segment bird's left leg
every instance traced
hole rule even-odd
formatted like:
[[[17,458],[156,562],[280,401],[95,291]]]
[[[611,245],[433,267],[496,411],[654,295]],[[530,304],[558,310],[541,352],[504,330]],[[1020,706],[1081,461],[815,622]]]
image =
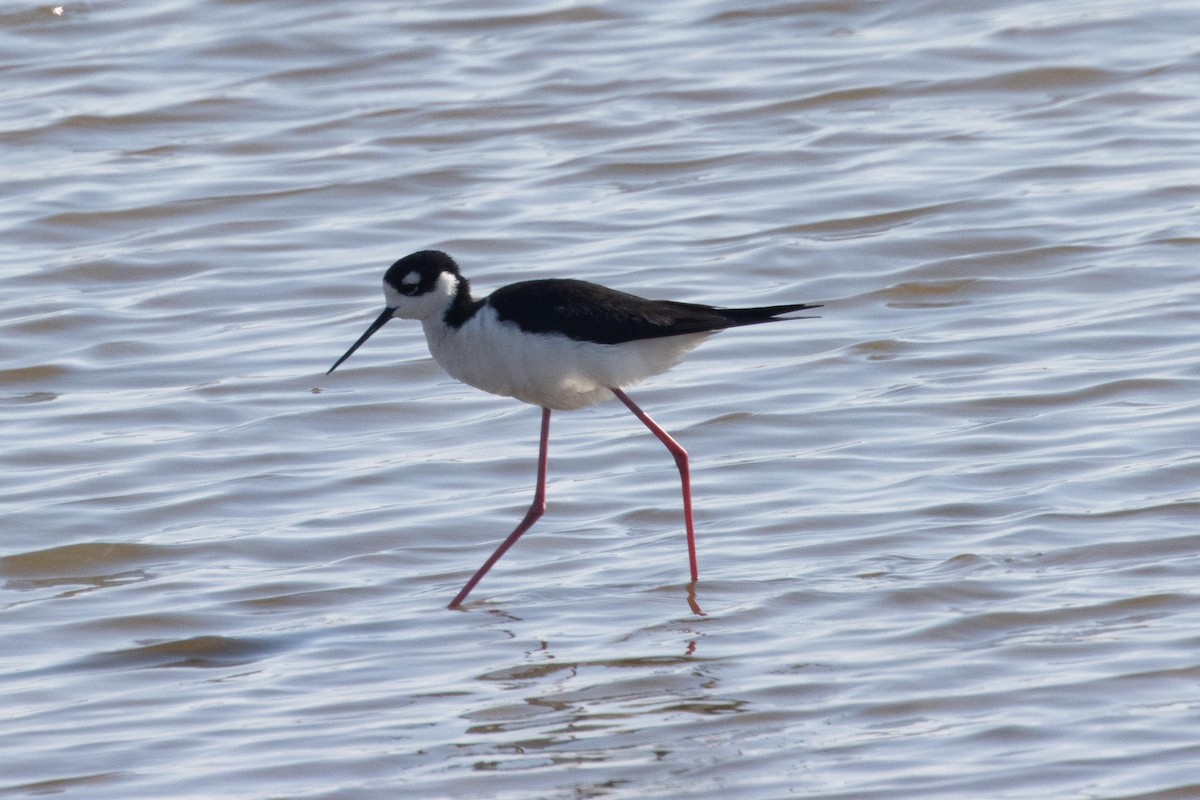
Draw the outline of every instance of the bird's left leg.
[[[513,531],[478,570],[447,607],[452,608],[459,607],[476,585],[513,544],[543,515],[546,507],[546,486],[548,455],[548,441],[551,410],[543,407],[541,427],[537,481],[534,499],[524,518]]]
[[[699,580],[693,517],[688,456],[684,448],[679,444],[624,393],[621,389],[609,387],[615,396],[625,404],[629,409],[664,444],[674,457],[681,479],[684,511],[691,577],[693,583]]]

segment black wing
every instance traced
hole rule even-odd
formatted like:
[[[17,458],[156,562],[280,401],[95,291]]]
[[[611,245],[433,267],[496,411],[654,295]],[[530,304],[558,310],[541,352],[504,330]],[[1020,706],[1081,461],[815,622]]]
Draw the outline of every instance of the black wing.
[[[493,308],[501,320],[513,322],[528,333],[559,333],[573,340],[607,344],[616,344],[637,340],[716,331],[731,327],[770,321],[780,314],[817,307],[812,305],[798,304],[755,308],[723,309],[700,304],[651,300],[584,281],[567,279],[542,279],[515,283],[497,290],[485,302]]]

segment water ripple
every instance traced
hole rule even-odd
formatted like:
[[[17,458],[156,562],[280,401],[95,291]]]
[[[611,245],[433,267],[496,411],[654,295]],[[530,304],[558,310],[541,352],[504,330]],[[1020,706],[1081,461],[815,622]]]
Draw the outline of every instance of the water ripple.
[[[1189,797],[1195,794],[1198,498],[1195,235],[1197,74],[1192,3],[906,5],[854,2],[537,3],[361,8],[178,1],[155,5],[68,4],[0,11],[10,189],[0,201],[8,291],[0,301],[4,553],[0,554],[7,794],[102,797],[670,797],[959,798]],[[431,363],[418,327],[394,324],[333,377],[323,372],[380,309],[379,275],[396,256],[425,246],[452,250],[481,292],[520,278],[578,276],[655,297],[722,304],[825,303],[818,319],[717,336],[670,374],[630,390],[692,453],[702,581],[689,588],[677,473],[663,447],[617,404],[553,418],[548,513],[456,614],[443,607],[531,501],[538,412],[458,385]]]

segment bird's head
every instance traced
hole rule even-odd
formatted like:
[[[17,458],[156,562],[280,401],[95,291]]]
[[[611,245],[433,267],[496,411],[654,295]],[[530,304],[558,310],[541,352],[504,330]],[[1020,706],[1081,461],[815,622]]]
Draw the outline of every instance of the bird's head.
[[[427,320],[445,313],[458,294],[466,288],[466,281],[460,274],[456,262],[445,252],[434,250],[423,250],[403,257],[390,266],[382,280],[386,307],[365,332],[330,369],[327,374],[332,372],[392,318]]]
[[[425,250],[408,255],[395,262],[386,272],[383,281],[383,290],[387,307],[393,309],[393,317],[422,320],[444,312],[457,293],[462,279],[456,262],[445,252],[434,250]]]

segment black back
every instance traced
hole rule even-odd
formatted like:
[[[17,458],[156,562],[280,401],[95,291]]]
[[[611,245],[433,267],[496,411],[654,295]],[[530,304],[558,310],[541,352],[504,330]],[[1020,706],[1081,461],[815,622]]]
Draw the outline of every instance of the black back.
[[[543,279],[515,283],[495,291],[484,303],[494,309],[500,319],[513,322],[526,332],[564,335],[573,340],[605,344],[616,344],[637,340],[716,331],[731,327],[772,321],[777,315],[814,307],[810,305],[798,304],[757,308],[723,309],[699,304],[651,300],[584,281],[569,279]]]

